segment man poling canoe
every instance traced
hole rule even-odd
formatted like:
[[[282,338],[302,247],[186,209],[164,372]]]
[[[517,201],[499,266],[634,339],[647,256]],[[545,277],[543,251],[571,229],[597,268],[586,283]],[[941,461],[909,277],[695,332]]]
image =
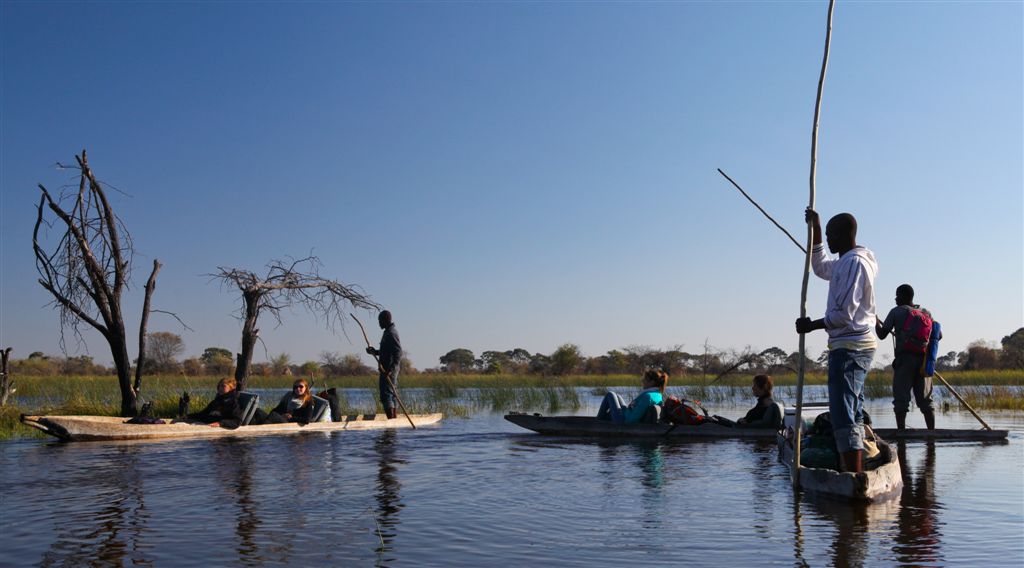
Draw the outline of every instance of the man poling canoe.
[[[941,338],[941,334],[929,311],[914,303],[914,288],[908,284],[903,284],[896,288],[896,306],[890,310],[884,321],[877,320],[876,331],[879,339],[884,339],[891,333],[894,337],[893,381],[892,385],[893,403],[897,426],[901,430],[906,428],[906,419],[912,394],[925,419],[926,427],[931,430],[935,429],[935,416],[933,407],[931,373],[925,371],[930,348],[934,344],[937,350],[937,341]]]
[[[831,218],[826,226],[825,235],[830,253],[839,255],[838,259],[827,258],[822,243],[822,234],[818,214],[808,207],[805,214],[814,234],[811,251],[813,271],[818,277],[829,281],[827,307],[823,318],[815,320],[805,317],[796,320],[796,333],[804,334],[823,328],[829,335],[828,378],[829,407],[834,435],[845,471],[858,472],[863,470],[862,464],[864,435],[863,424],[863,388],[877,345],[874,332],[877,319],[874,292],[874,282],[879,269],[873,253],[856,242],[857,227],[856,218],[845,212]]]
[[[362,324],[354,314],[350,314],[359,326],[367,344],[366,352],[374,357],[378,366],[380,400],[388,419],[397,418],[395,403],[400,407],[415,430],[415,426],[397,392],[397,381],[401,362],[402,350],[399,336],[390,311],[384,309],[378,316],[379,327],[384,330],[379,349],[372,347]]]

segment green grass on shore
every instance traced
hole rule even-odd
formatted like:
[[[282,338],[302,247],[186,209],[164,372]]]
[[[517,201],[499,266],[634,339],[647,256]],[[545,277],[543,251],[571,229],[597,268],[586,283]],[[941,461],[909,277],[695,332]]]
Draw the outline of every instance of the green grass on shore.
[[[562,377],[543,377],[534,375],[432,374],[409,374],[400,376],[400,387],[405,388],[426,388],[438,390],[468,388],[522,388],[559,386],[582,387],[638,387],[641,377],[632,374],[616,375],[574,375]],[[91,399],[96,395],[119,396],[115,377],[109,376],[60,376],[50,377],[16,376],[17,397],[50,397],[63,399],[72,393],[82,393]],[[143,394],[156,398],[170,393],[214,391],[218,377],[168,375],[143,377]],[[1024,386],[1024,370],[993,370],[989,371],[951,371],[942,373],[943,377],[955,386]],[[696,373],[671,377],[668,386],[749,386],[752,376],[747,374],[734,374],[716,381]],[[325,385],[342,388],[376,388],[376,375],[320,378],[314,379],[314,389],[318,390]],[[249,388],[289,388],[296,378],[287,376],[266,377],[258,376],[249,378]],[[773,375],[774,383],[778,386],[796,385],[796,374]],[[825,384],[826,376],[822,373],[810,373],[805,376],[805,384]],[[889,372],[874,369],[868,379],[888,380]]]

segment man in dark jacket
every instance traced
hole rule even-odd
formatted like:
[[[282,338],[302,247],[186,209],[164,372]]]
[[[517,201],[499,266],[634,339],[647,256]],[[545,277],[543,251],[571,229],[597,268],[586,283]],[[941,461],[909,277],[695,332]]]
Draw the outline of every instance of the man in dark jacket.
[[[379,326],[384,330],[380,344],[380,348],[367,347],[366,352],[379,358],[380,364],[379,382],[380,400],[388,418],[397,418],[396,403],[396,394],[391,386],[397,389],[402,353],[401,342],[390,311],[384,310],[379,314],[378,319]]]

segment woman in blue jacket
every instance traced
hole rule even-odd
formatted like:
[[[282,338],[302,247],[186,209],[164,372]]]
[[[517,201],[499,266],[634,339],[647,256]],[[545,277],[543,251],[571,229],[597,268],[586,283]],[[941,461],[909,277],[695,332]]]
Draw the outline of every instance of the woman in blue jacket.
[[[627,405],[620,395],[610,391],[606,394],[598,413],[597,418],[603,420],[609,420],[616,423],[639,423],[650,407],[662,404],[668,379],[668,374],[662,371],[653,369],[646,372],[643,378],[643,392]]]

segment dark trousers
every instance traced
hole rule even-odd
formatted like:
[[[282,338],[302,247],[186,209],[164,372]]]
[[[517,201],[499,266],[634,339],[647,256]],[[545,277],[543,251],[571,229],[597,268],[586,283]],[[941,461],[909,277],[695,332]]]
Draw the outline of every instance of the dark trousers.
[[[397,400],[395,394],[390,385],[387,378],[388,376],[386,372],[379,373],[379,391],[381,403],[384,410],[397,408]],[[399,368],[397,365],[390,373],[391,380],[397,390],[398,382]]]
[[[894,411],[898,413],[908,413],[912,394],[919,408],[924,412],[933,412],[931,377],[924,377],[920,371],[925,355],[910,353],[899,353],[893,362],[894,377],[892,386]]]

